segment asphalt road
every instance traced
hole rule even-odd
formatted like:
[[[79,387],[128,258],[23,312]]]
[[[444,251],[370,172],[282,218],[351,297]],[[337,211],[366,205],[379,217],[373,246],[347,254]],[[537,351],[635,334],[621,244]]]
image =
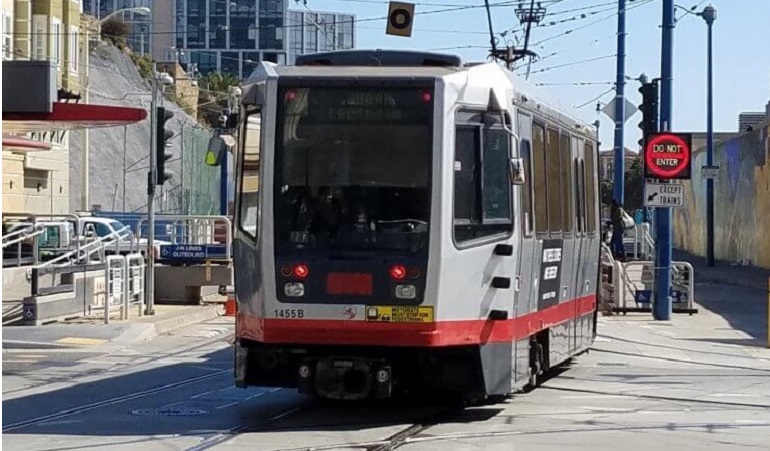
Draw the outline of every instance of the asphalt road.
[[[297,395],[294,391],[258,388],[243,390],[233,388],[231,336],[231,319],[223,318],[189,327],[138,346],[84,346],[53,350],[5,350],[3,357],[3,445],[6,450],[222,450],[354,450],[381,451],[397,448],[408,451],[487,450],[697,450],[770,449],[770,351],[754,344],[759,330],[748,316],[724,318],[708,310],[697,315],[677,317],[671,322],[654,322],[644,314],[602,318],[595,350],[576,359],[573,364],[530,393],[518,394],[504,402],[457,411],[443,406],[412,403],[354,404],[320,402]],[[724,308],[741,310],[754,294],[730,288],[730,299],[743,299]],[[720,294],[713,287],[701,286],[703,293]]]

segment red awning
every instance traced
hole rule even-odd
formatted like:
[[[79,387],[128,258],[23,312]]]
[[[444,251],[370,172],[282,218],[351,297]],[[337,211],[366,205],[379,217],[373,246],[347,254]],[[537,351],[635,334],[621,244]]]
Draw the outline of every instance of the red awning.
[[[3,113],[2,122],[3,131],[18,133],[22,132],[41,131],[86,129],[129,125],[144,120],[147,116],[146,109],[125,107],[55,102],[51,113]]]
[[[49,150],[52,148],[52,144],[47,142],[39,141],[19,136],[4,134],[2,136],[2,149],[19,152]]]

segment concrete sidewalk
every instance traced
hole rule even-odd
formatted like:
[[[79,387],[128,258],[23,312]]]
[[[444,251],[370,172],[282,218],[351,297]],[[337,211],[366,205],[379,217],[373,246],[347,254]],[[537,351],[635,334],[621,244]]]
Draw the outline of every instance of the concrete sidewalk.
[[[109,344],[129,345],[149,340],[159,335],[166,334],[179,328],[213,319],[224,314],[224,304],[220,302],[213,302],[198,306],[155,305],[155,315],[149,316],[133,316],[127,321],[112,320],[110,324],[104,324],[103,318],[81,318],[57,324],[38,326],[8,326],[2,328],[2,348],[7,349],[36,349],[90,346]]]
[[[704,282],[747,287],[767,291],[770,280],[770,270],[765,269],[754,266],[741,266],[740,264],[723,261],[715,261],[715,267],[708,267],[706,259],[679,249],[673,249],[672,257],[674,261],[686,261],[693,265],[695,272],[695,283]]]

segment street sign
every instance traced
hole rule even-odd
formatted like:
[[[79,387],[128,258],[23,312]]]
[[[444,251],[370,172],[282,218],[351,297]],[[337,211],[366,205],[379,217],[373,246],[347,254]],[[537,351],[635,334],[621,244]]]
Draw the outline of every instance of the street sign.
[[[719,166],[702,166],[701,169],[701,173],[702,179],[716,179],[718,178],[719,170]]]
[[[668,180],[675,179],[691,179],[691,134],[681,134],[665,132],[650,134],[644,148],[644,177]]]
[[[638,108],[631,102],[627,99],[624,98],[624,123],[637,112]],[[617,98],[613,98],[602,110],[602,112],[614,121],[616,120],[615,115],[615,110]]]
[[[33,305],[24,305],[23,315],[26,320],[31,320],[35,318],[35,306]]]
[[[226,255],[226,245],[199,245],[177,244],[175,245],[162,245],[160,248],[160,260],[170,260],[190,262],[193,261],[203,261],[213,259],[225,259]]]
[[[386,30],[386,34],[391,35],[407,37],[410,37],[412,32],[413,20],[415,5],[410,3],[398,2],[390,2]]]
[[[684,207],[684,185],[666,184],[646,183],[644,190],[644,205],[647,207],[661,208],[676,207]]]

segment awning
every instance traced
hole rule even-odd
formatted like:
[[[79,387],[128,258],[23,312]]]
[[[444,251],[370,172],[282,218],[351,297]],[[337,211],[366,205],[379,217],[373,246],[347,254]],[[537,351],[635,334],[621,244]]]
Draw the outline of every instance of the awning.
[[[4,134],[2,136],[2,149],[17,152],[39,151],[44,150],[49,150],[53,147],[51,143],[31,139],[19,136]]]
[[[55,102],[51,113],[9,113],[3,112],[2,123],[3,131],[17,133],[37,131],[66,130],[88,129],[129,125],[144,120],[147,116],[146,109],[113,106]]]

